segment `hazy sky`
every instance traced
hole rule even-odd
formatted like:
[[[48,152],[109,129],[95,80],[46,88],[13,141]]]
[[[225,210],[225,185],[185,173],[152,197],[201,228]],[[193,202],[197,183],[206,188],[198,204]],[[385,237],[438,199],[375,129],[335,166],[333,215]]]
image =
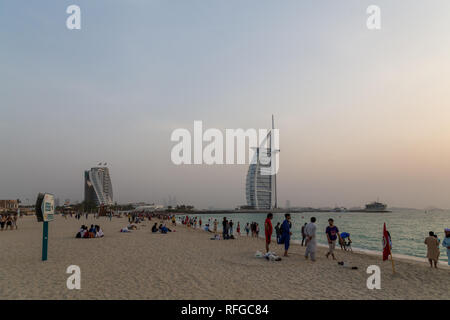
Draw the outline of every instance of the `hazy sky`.
[[[170,161],[171,133],[176,128],[193,129],[193,120],[202,120],[206,128],[269,128],[273,112],[280,135],[279,203],[304,206],[359,206],[378,198],[392,206],[424,207],[430,205],[450,208],[450,0],[411,1],[349,0],[338,1],[262,0],[108,0],[34,1],[2,0],[0,4],[0,198],[35,199],[38,192],[51,192],[62,199],[83,200],[83,171],[104,160],[110,167],[115,197],[118,202],[144,201],[161,203],[164,197],[176,196],[178,201],[201,207],[232,207],[245,203],[245,185],[246,165],[210,166],[176,166]],[[381,31],[371,31],[366,28],[367,8],[371,3],[381,7]],[[68,30],[66,8],[73,3],[81,7],[81,30]]]

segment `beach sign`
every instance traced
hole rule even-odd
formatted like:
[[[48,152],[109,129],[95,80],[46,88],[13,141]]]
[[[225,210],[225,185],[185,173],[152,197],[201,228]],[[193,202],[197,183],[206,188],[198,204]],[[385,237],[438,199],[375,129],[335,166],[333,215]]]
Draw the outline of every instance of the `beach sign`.
[[[45,194],[44,197],[41,209],[43,214],[43,221],[45,222],[52,221],[54,218],[54,196],[50,194]]]

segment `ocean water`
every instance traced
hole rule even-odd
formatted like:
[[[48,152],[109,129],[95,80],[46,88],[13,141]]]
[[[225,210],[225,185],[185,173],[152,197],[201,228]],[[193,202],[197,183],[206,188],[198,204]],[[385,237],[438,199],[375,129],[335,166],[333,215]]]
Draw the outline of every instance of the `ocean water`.
[[[422,210],[406,209],[398,209],[391,212],[381,213],[326,212],[296,213],[291,214],[292,228],[292,239],[301,241],[301,228],[304,223],[309,222],[312,216],[316,217],[318,243],[326,246],[327,242],[325,231],[329,218],[333,218],[340,232],[346,232],[350,233],[353,248],[381,252],[382,248],[382,239],[383,223],[385,222],[392,239],[394,256],[398,254],[422,258],[426,258],[426,246],[423,241],[428,235],[429,231],[435,232],[442,243],[444,236],[444,228],[450,227],[450,211],[435,210],[426,212]],[[234,233],[236,233],[237,221],[241,226],[241,235],[245,233],[244,227],[247,222],[258,222],[260,227],[260,236],[264,236],[264,221],[266,217],[266,213],[253,213],[249,214],[238,213],[234,214],[199,215],[202,219],[203,225],[211,218],[219,221],[218,230],[222,230],[221,222],[224,216],[234,221]],[[277,222],[283,223],[284,213],[275,213],[272,222],[274,228]],[[447,261],[446,248],[440,247],[441,254],[439,260]]]

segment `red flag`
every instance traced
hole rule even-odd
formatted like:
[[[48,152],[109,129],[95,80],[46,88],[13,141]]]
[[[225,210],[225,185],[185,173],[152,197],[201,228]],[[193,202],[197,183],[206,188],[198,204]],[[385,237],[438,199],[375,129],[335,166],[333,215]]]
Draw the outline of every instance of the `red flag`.
[[[384,222],[383,233],[383,261],[388,260],[389,255],[391,255],[390,238],[388,231],[386,229],[386,225]]]

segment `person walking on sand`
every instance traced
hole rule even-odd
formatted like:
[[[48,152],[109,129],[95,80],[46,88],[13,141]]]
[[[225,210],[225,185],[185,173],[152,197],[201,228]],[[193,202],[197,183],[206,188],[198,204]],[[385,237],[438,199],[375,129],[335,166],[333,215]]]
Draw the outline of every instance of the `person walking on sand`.
[[[335,226],[334,225],[334,221],[331,217],[328,221],[329,225],[326,229],[326,233],[329,247],[329,251],[327,252],[326,256],[328,259],[330,255],[332,256],[333,260],[336,260],[334,253],[336,242],[337,239],[339,235],[339,231],[337,227]]]
[[[270,252],[269,251],[269,247],[271,240],[273,229],[271,221],[273,219],[273,215],[272,213],[268,213],[265,222],[264,227],[265,225],[265,233],[266,253]]]
[[[218,224],[217,219],[215,219],[213,225],[214,225],[213,230],[216,235],[217,232],[217,228]]]
[[[289,213],[286,213],[285,215],[285,219],[282,224],[281,227],[281,243],[284,243],[285,249],[284,256],[287,257],[288,257],[288,251],[290,244],[290,237],[292,234],[290,230],[291,229],[291,225],[290,221],[291,217]]]
[[[306,240],[306,244],[305,259],[308,259],[309,256],[313,262],[315,261],[316,245],[316,224],[315,226],[316,219],[315,217],[311,217],[311,222],[306,225],[305,228]]]
[[[445,237],[442,243],[442,246],[446,248],[448,259],[448,264],[450,267],[450,228],[446,228],[444,231],[445,233]]]
[[[306,245],[305,240],[306,242],[306,237],[305,228],[307,224],[308,223],[304,223],[304,224],[301,229],[302,239],[301,246],[302,246]]]
[[[434,262],[434,267],[437,268],[437,262],[439,254],[439,247],[438,249],[439,244],[437,238],[434,237],[434,234],[431,230],[428,237],[424,239],[426,240],[424,242],[427,246],[427,257],[430,264],[431,269],[432,268]]]
[[[277,242],[278,244],[280,243],[281,233],[281,228],[280,230],[281,226],[279,221],[275,227],[276,235]]]

